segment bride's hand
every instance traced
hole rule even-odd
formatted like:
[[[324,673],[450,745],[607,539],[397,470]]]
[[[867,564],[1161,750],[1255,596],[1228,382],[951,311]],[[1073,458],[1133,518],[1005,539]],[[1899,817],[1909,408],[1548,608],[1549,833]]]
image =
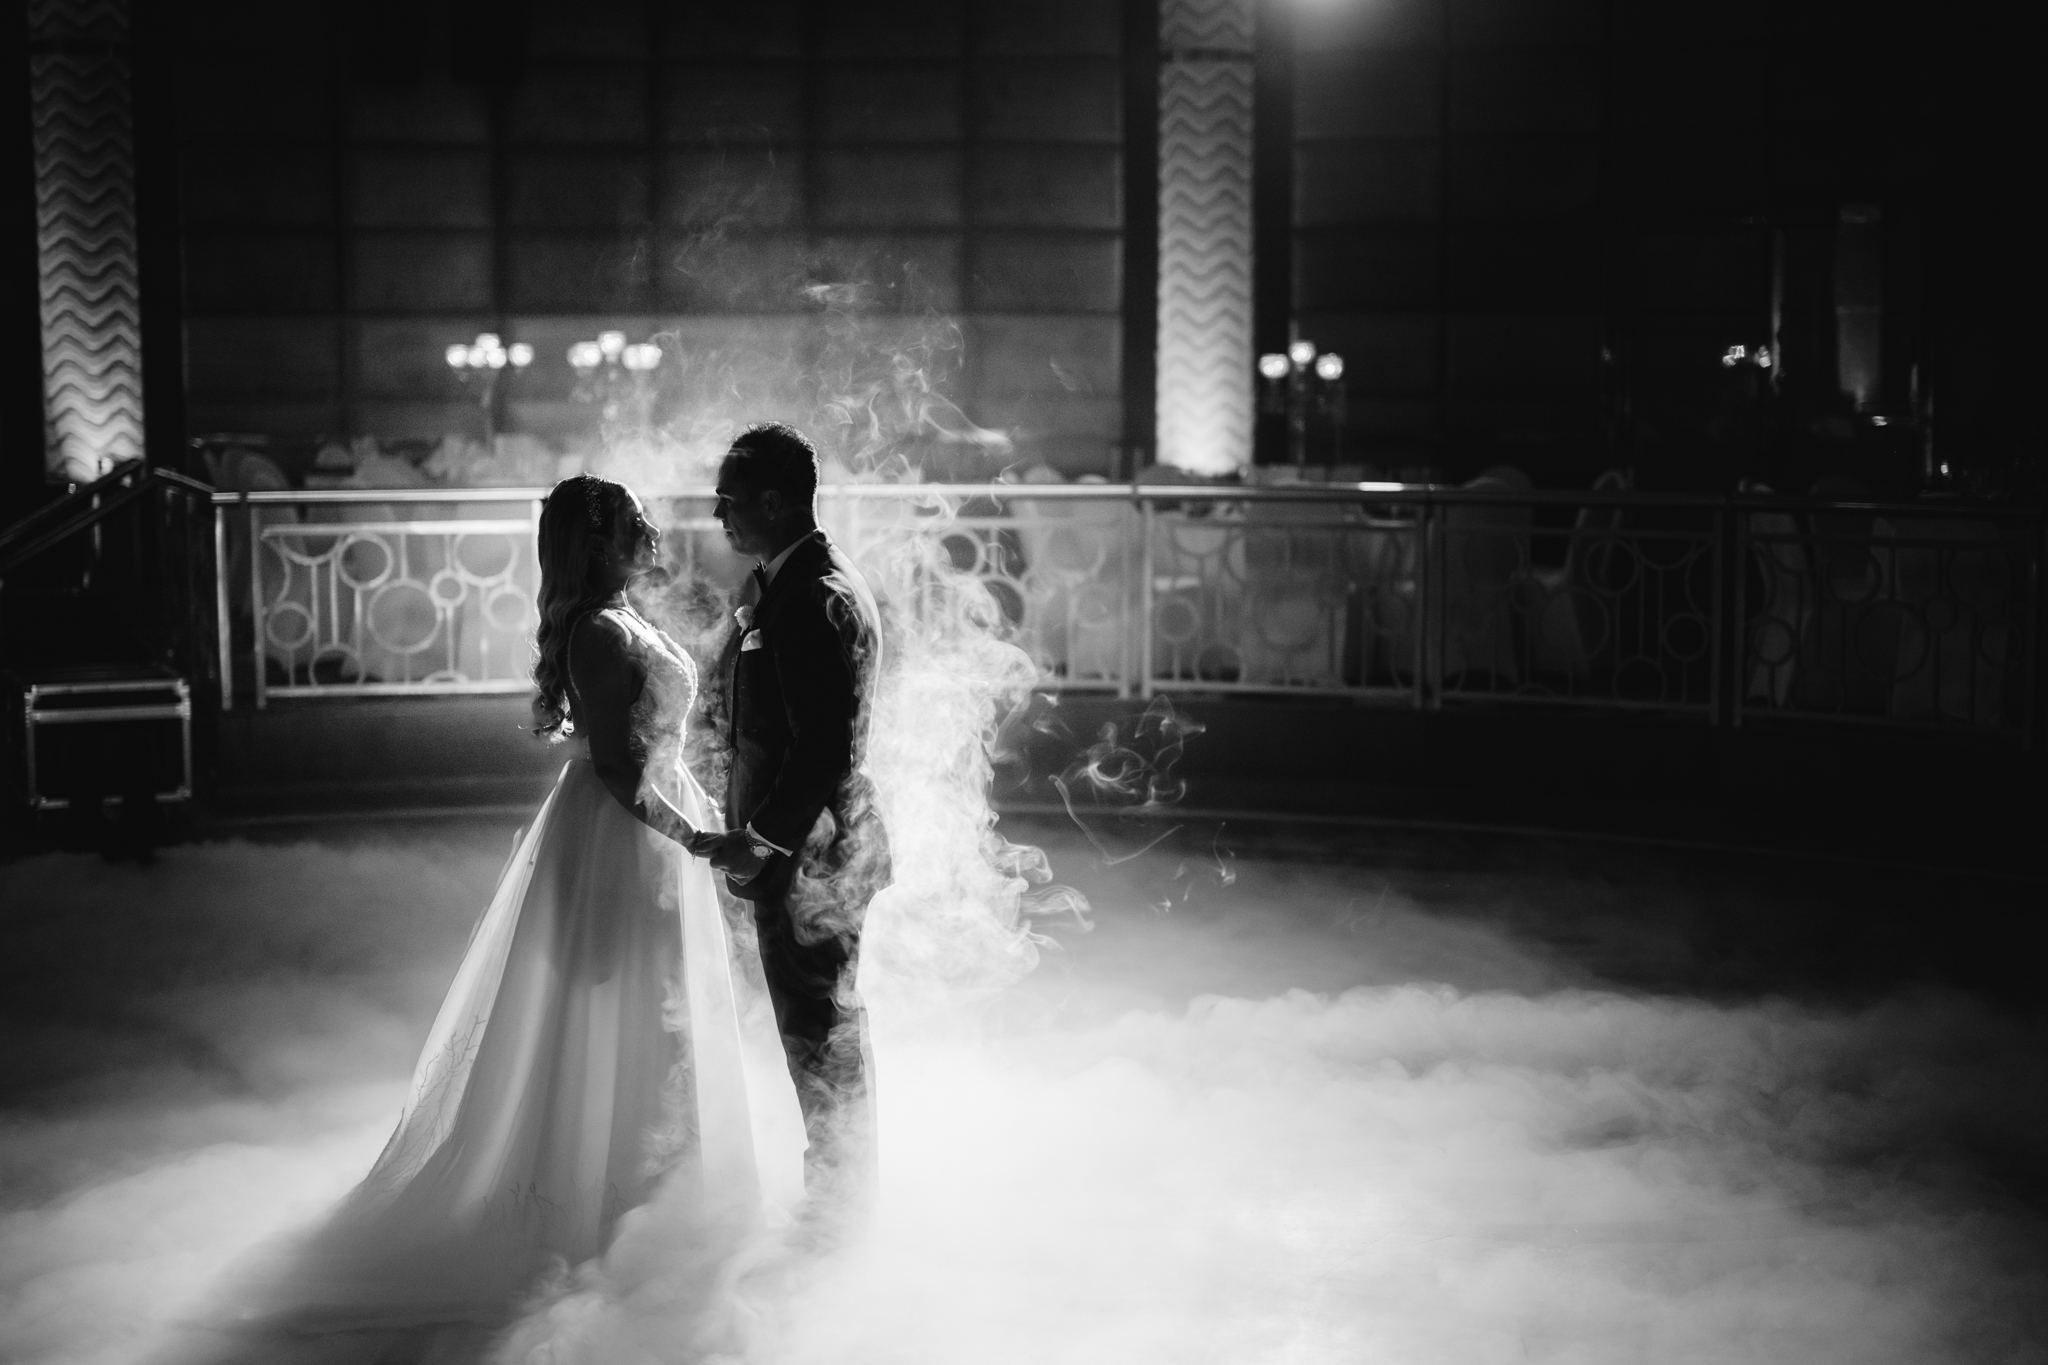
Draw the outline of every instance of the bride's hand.
[[[671,839],[693,854],[699,853],[699,844],[706,836],[698,830],[667,800],[652,796],[648,802],[647,822],[659,833]]]

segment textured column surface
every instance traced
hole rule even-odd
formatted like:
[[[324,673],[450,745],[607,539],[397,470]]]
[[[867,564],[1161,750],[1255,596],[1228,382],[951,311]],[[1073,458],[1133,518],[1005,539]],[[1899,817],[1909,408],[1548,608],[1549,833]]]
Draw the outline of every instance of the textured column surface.
[[[1163,0],[1161,11],[1160,154],[1160,273],[1158,303],[1157,437],[1160,462],[1207,474],[1225,473],[1251,462],[1253,422],[1253,276],[1252,272],[1253,0]]]
[[[48,475],[59,480],[88,480],[143,452],[141,354],[127,9],[124,0],[32,0],[28,6]]]

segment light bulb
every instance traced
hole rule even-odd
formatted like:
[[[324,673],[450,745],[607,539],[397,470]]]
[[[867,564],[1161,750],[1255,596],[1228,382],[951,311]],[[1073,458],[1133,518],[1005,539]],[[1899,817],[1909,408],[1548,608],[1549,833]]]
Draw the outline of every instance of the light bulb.
[[[534,350],[531,344],[523,343],[512,343],[508,350],[510,362],[515,368],[523,369],[532,363],[534,356]]]
[[[1258,363],[1258,372],[1268,380],[1279,380],[1287,375],[1290,362],[1286,355],[1278,353],[1269,353],[1261,356]]]
[[[461,369],[467,366],[468,347],[458,343],[447,346],[445,354],[446,363],[453,369]]]
[[[651,343],[642,343],[625,348],[622,358],[625,365],[630,371],[646,371],[654,369],[661,361],[661,352],[659,347]]]
[[[494,345],[486,351],[485,359],[488,366],[494,370],[504,368],[509,358],[506,349]]]
[[[466,356],[467,364],[473,368],[485,368],[488,364],[488,352],[483,346],[474,344],[467,348]]]
[[[580,371],[589,371],[601,364],[603,357],[599,345],[593,341],[578,341],[568,349],[567,357],[571,366]]]
[[[1344,360],[1338,353],[1325,353],[1316,359],[1314,368],[1317,376],[1325,381],[1333,382],[1341,378],[1344,372]]]
[[[1316,344],[1307,340],[1297,340],[1290,344],[1287,354],[1294,366],[1305,368],[1315,359],[1317,352]]]
[[[597,344],[605,360],[614,360],[620,357],[627,344],[624,333],[616,330],[608,330],[599,334]]]
[[[500,338],[496,333],[479,333],[473,344],[487,351],[498,348],[501,343]]]

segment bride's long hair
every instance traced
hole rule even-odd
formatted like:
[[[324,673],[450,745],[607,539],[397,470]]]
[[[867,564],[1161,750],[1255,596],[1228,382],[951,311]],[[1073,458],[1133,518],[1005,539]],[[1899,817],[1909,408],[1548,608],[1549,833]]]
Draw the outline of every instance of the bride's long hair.
[[[543,503],[538,530],[538,555],[541,568],[533,677],[538,694],[534,702],[535,734],[556,742],[575,732],[568,691],[570,638],[578,619],[604,602],[618,588],[609,566],[611,538],[627,494],[624,486],[585,473],[559,482]]]

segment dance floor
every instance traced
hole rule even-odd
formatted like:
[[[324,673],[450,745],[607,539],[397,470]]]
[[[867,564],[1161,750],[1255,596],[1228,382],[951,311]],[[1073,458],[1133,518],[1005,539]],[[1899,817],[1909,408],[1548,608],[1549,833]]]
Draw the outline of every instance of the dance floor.
[[[1021,982],[879,1018],[885,1203],[863,1240],[747,1287],[727,1360],[935,1365],[1564,1362],[1962,1363],[2048,1361],[2048,1053],[2023,932],[2044,899],[2040,885],[1718,852],[1440,832],[1131,823],[1093,828],[1038,818],[1005,823],[1091,899],[1090,929],[1060,922]],[[418,1043],[519,823],[512,815],[270,827],[163,851],[149,869],[56,853],[2,865],[0,1359],[19,1363],[149,1361],[180,1336],[211,1279],[248,1247],[315,1214],[360,1175],[389,1132]],[[598,1273],[524,1330],[552,1362],[692,1360],[648,1298],[611,1293]],[[440,1342],[434,1359],[475,1358],[483,1343]]]

